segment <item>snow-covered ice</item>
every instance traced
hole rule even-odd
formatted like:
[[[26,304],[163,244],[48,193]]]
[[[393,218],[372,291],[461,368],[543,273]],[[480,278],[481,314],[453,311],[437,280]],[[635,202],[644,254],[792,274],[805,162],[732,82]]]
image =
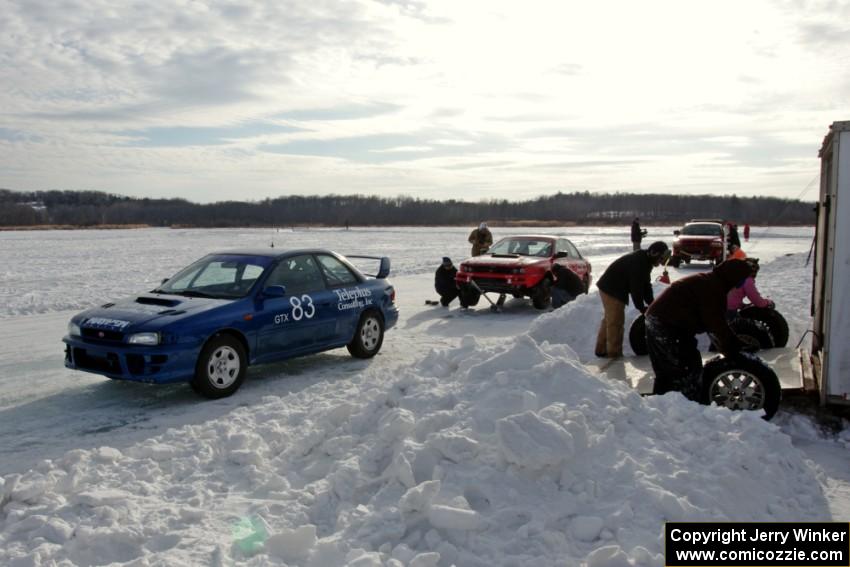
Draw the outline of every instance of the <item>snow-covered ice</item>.
[[[526,301],[510,300],[499,315],[483,307],[469,312],[422,305],[432,295],[433,272],[442,256],[466,257],[465,228],[278,231],[261,230],[163,230],[0,233],[0,299],[0,565],[388,565],[395,566],[586,565],[590,567],[662,566],[664,521],[784,521],[847,520],[850,509],[849,433],[828,434],[807,416],[784,409],[769,423],[757,415],[695,405],[676,394],[643,398],[624,382],[588,370],[601,307],[594,291],[554,312],[539,314]],[[266,246],[273,237],[277,247],[327,246],[343,253],[390,254],[401,313],[398,327],[389,331],[380,355],[371,361],[353,360],[342,350],[251,369],[243,388],[228,400],[202,401],[183,386],[154,386],[116,382],[63,369],[61,338],[71,311],[144,290],[211,249]],[[761,258],[760,290],[773,298],[790,323],[792,347],[809,328],[810,268],[805,263],[813,232],[810,228],[754,228],[747,252]],[[592,262],[595,276],[630,247],[626,228],[571,227],[560,229],[496,229],[496,233],[544,232],[567,234]],[[650,228],[649,240],[672,240],[672,227]],[[701,267],[670,270],[678,278]]]

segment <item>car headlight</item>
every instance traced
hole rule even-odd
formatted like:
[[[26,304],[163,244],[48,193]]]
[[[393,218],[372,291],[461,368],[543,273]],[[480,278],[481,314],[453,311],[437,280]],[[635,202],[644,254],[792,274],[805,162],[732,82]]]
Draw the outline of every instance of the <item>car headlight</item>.
[[[67,328],[68,336],[81,336],[81,330],[80,326],[72,321],[69,321]]]
[[[156,332],[142,332],[133,334],[128,337],[128,343],[131,344],[152,346],[153,345],[158,345],[160,341],[160,335]]]

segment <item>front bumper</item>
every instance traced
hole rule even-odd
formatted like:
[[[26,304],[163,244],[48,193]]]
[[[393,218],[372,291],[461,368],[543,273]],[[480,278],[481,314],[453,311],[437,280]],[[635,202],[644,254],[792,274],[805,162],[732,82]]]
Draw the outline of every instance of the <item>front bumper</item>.
[[[62,339],[66,346],[64,363],[67,368],[98,374],[114,379],[151,383],[164,383],[187,382],[192,379],[201,346],[166,345],[150,346],[118,344],[101,344],[78,337],[66,336]]]
[[[688,258],[691,260],[702,261],[722,258],[722,249],[715,248],[686,248],[674,249],[673,254],[684,258]]]
[[[528,274],[495,274],[491,273],[483,274],[478,274],[474,272],[459,272],[455,280],[458,285],[470,285],[473,279],[480,289],[485,292],[509,293],[526,295],[530,293],[530,289],[534,287],[541,281],[542,277]]]

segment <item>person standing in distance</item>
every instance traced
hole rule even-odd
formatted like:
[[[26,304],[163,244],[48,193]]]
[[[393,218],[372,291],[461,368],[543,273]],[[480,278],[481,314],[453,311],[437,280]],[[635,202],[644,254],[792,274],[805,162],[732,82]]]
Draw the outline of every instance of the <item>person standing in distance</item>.
[[[670,254],[668,246],[662,241],[656,241],[645,250],[639,249],[622,256],[609,265],[597,283],[599,293],[603,306],[603,317],[598,330],[595,352],[596,356],[614,358],[622,356],[625,315],[625,308],[631,295],[632,304],[643,314],[654,298],[651,282],[651,270],[662,264]]]
[[[474,229],[470,234],[468,240],[472,245],[472,249],[471,256],[477,256],[486,253],[493,243],[493,236],[486,223],[482,222],[477,229]]]
[[[633,245],[633,251],[640,250],[642,238],[646,235],[646,230],[641,228],[638,217],[635,217],[632,223],[631,228],[631,241]]]

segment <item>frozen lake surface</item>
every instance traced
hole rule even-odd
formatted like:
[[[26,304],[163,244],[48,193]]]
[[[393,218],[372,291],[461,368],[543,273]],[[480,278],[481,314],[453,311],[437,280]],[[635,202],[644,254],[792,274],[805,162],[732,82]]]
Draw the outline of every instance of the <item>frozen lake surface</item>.
[[[179,565],[280,562],[315,565],[344,563],[422,565],[493,565],[536,559],[540,564],[661,565],[659,533],[665,518],[781,521],[848,518],[847,434],[827,435],[807,418],[784,409],[770,425],[755,417],[697,406],[675,394],[643,399],[621,382],[588,370],[601,308],[595,290],[558,311],[540,314],[526,300],[509,300],[503,313],[493,314],[482,305],[468,312],[424,306],[433,296],[433,271],[446,254],[458,263],[469,253],[468,229],[439,227],[285,230],[171,230],[0,232],[0,469],[5,503],[0,508],[0,560],[65,560],[74,565],[123,564]],[[346,254],[390,255],[401,319],[388,333],[380,355],[369,361],[352,359],[344,349],[251,369],[244,385],[232,398],[210,402],[198,399],[186,385],[156,386],[118,382],[64,369],[62,339],[68,318],[77,310],[149,289],[208,251],[270,246],[282,249],[324,247]],[[811,228],[754,228],[746,252],[761,259],[759,285],[789,320],[793,347],[809,327]],[[628,227],[495,228],[494,237],[523,233],[565,234],[590,261],[597,279],[612,260],[629,250]],[[245,552],[232,527],[247,518],[267,533],[262,546]],[[649,227],[648,240],[672,241],[673,227]],[[725,496],[724,469],[737,469],[738,488]],[[670,271],[674,279],[708,267],[698,265]],[[741,471],[742,462],[753,464],[753,474]]]

